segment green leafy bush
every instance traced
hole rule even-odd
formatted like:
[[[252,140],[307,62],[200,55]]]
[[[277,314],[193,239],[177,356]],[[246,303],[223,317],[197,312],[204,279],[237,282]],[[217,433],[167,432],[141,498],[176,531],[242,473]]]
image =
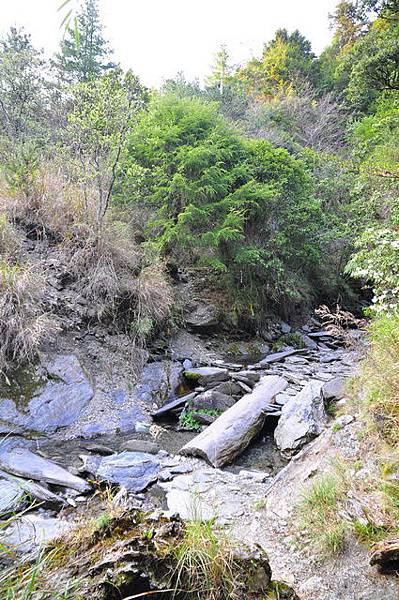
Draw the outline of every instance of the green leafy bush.
[[[291,306],[308,302],[312,293],[310,278],[318,268],[321,255],[320,231],[322,220],[319,202],[311,196],[312,181],[303,163],[281,148],[277,149],[264,140],[246,140],[237,135],[217,112],[217,106],[192,98],[184,98],[168,95],[153,100],[147,113],[143,114],[130,136],[122,167],[124,172],[141,171],[141,200],[151,206],[155,214],[147,230],[147,239],[167,256],[174,256],[179,262],[204,266],[219,274],[219,284],[232,295],[234,310],[259,319],[263,311],[272,307],[289,312]]]

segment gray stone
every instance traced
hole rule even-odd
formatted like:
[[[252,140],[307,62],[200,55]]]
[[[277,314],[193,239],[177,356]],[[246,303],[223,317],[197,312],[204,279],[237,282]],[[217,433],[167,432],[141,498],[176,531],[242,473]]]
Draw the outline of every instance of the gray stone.
[[[229,408],[235,404],[235,400],[232,397],[213,390],[209,390],[202,393],[197,396],[190,402],[190,406],[195,410],[202,409],[223,411]]]
[[[159,361],[146,364],[142,371],[133,392],[133,396],[139,403],[143,403],[152,407],[154,403],[159,405],[161,401],[170,400],[175,399],[174,392],[180,382],[180,378],[183,371],[181,364],[177,362],[165,361]]]
[[[284,322],[282,322],[281,325],[281,330],[283,334],[288,334],[290,333],[292,329],[290,325]]]
[[[0,519],[14,512],[17,512],[23,508],[28,500],[23,489],[15,482],[0,479]]]
[[[178,408],[183,408],[187,403],[191,401],[196,397],[196,393],[195,392],[186,395],[175,399],[161,407],[152,413],[152,417],[156,418],[160,417]]]
[[[192,419],[198,423],[202,425],[206,425],[207,426],[214,422],[218,416],[201,413],[192,413]]]
[[[159,450],[159,446],[155,443],[148,440],[144,440],[132,439],[133,440],[128,440],[123,443],[121,447],[121,451],[138,452],[143,452],[151,454],[157,454]]]
[[[218,392],[230,396],[242,395],[242,390],[240,386],[236,383],[232,381],[228,381],[217,384],[213,389],[214,392]]]
[[[128,491],[136,493],[145,490],[149,485],[157,480],[160,469],[160,463],[150,454],[142,452],[125,452],[112,456],[102,458],[95,474],[102,479],[110,483],[116,483],[122,486]]]
[[[59,355],[44,362],[42,368],[45,374],[40,376],[40,383],[32,384],[31,397],[23,398],[17,402],[10,398],[0,398],[0,419],[3,431],[23,430],[28,431],[52,432],[68,426],[77,421],[82,412],[93,396],[93,388],[75,355]]]
[[[21,517],[14,522],[2,532],[0,539],[1,545],[11,552],[19,554],[37,553],[43,545],[69,531],[73,528],[73,524],[61,519],[44,517],[38,514],[30,514]]]
[[[324,384],[322,390],[323,396],[325,400],[341,400],[345,395],[345,391],[346,379],[342,377],[336,377],[330,380]]]
[[[350,424],[355,421],[355,417],[352,415],[350,415],[346,414],[348,415],[343,415],[339,417],[335,420],[334,424],[337,425],[342,428]]]
[[[229,373],[227,369],[220,368],[214,367],[201,367],[193,369],[189,371],[184,371],[184,377],[190,381],[197,381],[201,386],[205,386],[210,383],[226,381],[229,379]]]
[[[232,375],[233,378],[240,378],[240,377],[248,381],[250,381],[254,384],[258,382],[260,379],[260,374],[255,371],[248,370],[244,370],[233,374]]]
[[[298,452],[303,445],[321,433],[327,422],[327,416],[324,407],[324,403],[321,390],[323,384],[319,381],[312,380],[305,386],[303,390],[289,400],[282,408],[282,413],[275,431],[274,435],[277,446],[285,456],[290,456]]]
[[[9,473],[37,481],[44,481],[51,484],[63,487],[74,489],[80,492],[84,492],[90,490],[90,485],[82,479],[73,475],[66,470],[55,463],[39,456],[26,448],[18,447],[2,449],[0,449],[0,468]]]
[[[305,334],[299,333],[301,339],[307,348],[312,349],[316,349],[319,347],[318,346],[317,342],[312,339],[307,335]]]
[[[41,485],[37,483],[17,477],[4,471],[0,471],[0,516],[16,511],[35,500],[39,502],[41,506],[46,506],[57,507],[65,503],[63,499]],[[12,496],[19,497],[19,501],[14,502]]]
[[[288,348],[286,350],[268,355],[262,360],[259,363],[261,366],[278,362],[285,360],[288,357],[295,354],[307,352],[307,349],[300,349]]]
[[[220,319],[218,314],[214,307],[210,305],[202,303],[198,303],[197,305],[191,313],[185,316],[185,321],[188,327],[193,330],[201,331],[205,331],[214,330],[218,328],[220,324]]]

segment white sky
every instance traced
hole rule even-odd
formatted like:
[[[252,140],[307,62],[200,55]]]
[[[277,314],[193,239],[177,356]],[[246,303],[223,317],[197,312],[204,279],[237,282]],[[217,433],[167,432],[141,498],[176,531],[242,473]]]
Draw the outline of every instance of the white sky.
[[[105,27],[105,34],[115,52],[114,57],[125,68],[132,68],[146,85],[159,86],[164,79],[174,76],[179,70],[183,71],[188,79],[201,78],[207,75],[214,56],[222,42],[226,44],[234,63],[239,64],[254,55],[259,55],[264,43],[270,39],[277,28],[284,27],[291,31],[297,28],[312,42],[314,52],[319,54],[331,39],[331,32],[328,27],[328,14],[333,12],[338,0],[106,0],[100,0],[101,19]],[[24,26],[32,35],[34,44],[45,49],[47,56],[55,51],[62,33],[60,29],[61,16],[56,11],[62,0],[0,0],[0,36],[12,25]]]

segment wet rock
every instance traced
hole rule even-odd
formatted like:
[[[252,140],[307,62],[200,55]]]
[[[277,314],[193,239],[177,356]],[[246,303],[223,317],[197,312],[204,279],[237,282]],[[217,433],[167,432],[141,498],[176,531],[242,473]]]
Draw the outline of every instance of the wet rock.
[[[31,452],[29,449],[20,447],[0,449],[0,468],[9,473],[29,479],[37,481],[44,481],[50,484],[74,489],[80,492],[84,492],[90,490],[90,485],[82,479],[73,475],[66,470],[55,463]]]
[[[322,396],[322,382],[313,380],[308,383],[301,392],[291,398],[282,408],[282,413],[275,431],[274,436],[277,446],[285,456],[291,456],[300,450],[302,446],[321,433],[327,422],[327,416],[324,407],[324,402]]]
[[[123,443],[121,447],[121,451],[138,452],[142,452],[150,454],[156,454],[159,450],[159,446],[155,443],[148,440],[144,440],[132,439],[133,440],[128,440]]]
[[[44,517],[38,514],[30,514],[21,517],[14,522],[1,533],[0,540],[1,543],[9,552],[18,554],[37,553],[43,545],[72,529],[73,525],[67,521],[57,518]]]
[[[152,483],[156,481],[160,470],[160,463],[150,454],[142,452],[125,452],[108,457],[103,457],[95,472],[96,476],[110,483],[115,483],[121,485],[127,490],[134,493],[143,491]]]
[[[341,377],[336,377],[330,380],[326,383],[324,385],[322,389],[322,393],[325,400],[341,400],[345,395],[346,378]]]
[[[230,396],[221,393],[214,390],[208,390],[196,396],[190,403],[190,407],[195,410],[201,409],[223,411],[229,408],[235,404],[235,400]]]
[[[216,367],[200,367],[188,371],[184,371],[184,376],[187,380],[191,381],[196,382],[201,386],[205,386],[210,383],[226,381],[229,379],[229,373],[227,369],[220,368]]]
[[[200,331],[204,332],[208,331],[212,331],[218,328],[220,324],[220,319],[218,314],[214,307],[210,305],[202,303],[198,303],[197,305],[191,313],[185,316],[185,322],[189,328],[195,331]]]
[[[59,355],[44,362],[41,369],[40,385],[32,385],[31,398],[21,398],[18,402],[10,398],[0,398],[0,419],[3,423],[2,431],[8,430],[15,432],[16,428],[20,430],[29,431],[51,432],[70,425],[76,421],[93,396],[93,389],[91,384],[75,355]]]

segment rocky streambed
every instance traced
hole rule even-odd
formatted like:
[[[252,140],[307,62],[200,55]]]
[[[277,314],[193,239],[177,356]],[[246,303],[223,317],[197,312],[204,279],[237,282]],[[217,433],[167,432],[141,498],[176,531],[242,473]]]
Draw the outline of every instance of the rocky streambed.
[[[238,354],[215,351],[216,344],[205,346],[204,337],[183,332],[170,343],[166,358],[147,362],[134,384],[127,351],[124,361],[112,364],[112,356],[101,355],[101,340],[86,346],[92,353],[71,352],[70,342],[48,352],[34,371],[2,388],[0,396],[0,425],[3,437],[0,443],[0,511],[3,521],[11,514],[27,511],[1,530],[1,545],[10,551],[2,558],[7,562],[36,553],[41,545],[70,530],[83,519],[104,509],[104,489],[112,489],[112,504],[125,510],[160,511],[167,517],[212,519],[241,544],[256,542],[266,549],[275,575],[302,592],[301,599],[312,598],[319,583],[303,585],[313,577],[311,568],[297,568],[294,551],[288,553],[285,543],[289,535],[290,505],[301,484],[318,468],[320,457],[327,456],[344,429],[357,426],[352,414],[333,419],[334,406],[345,403],[345,381],[354,371],[358,359],[357,332],[353,332],[354,344],[348,347],[312,322],[295,332],[296,348],[282,343],[277,351],[264,347]],[[352,596],[350,589],[347,596],[316,596],[322,598],[369,598],[365,595]],[[391,583],[383,580],[378,589],[386,594]],[[332,423],[339,434],[332,440]],[[197,428],[193,431],[183,429],[188,424]]]

